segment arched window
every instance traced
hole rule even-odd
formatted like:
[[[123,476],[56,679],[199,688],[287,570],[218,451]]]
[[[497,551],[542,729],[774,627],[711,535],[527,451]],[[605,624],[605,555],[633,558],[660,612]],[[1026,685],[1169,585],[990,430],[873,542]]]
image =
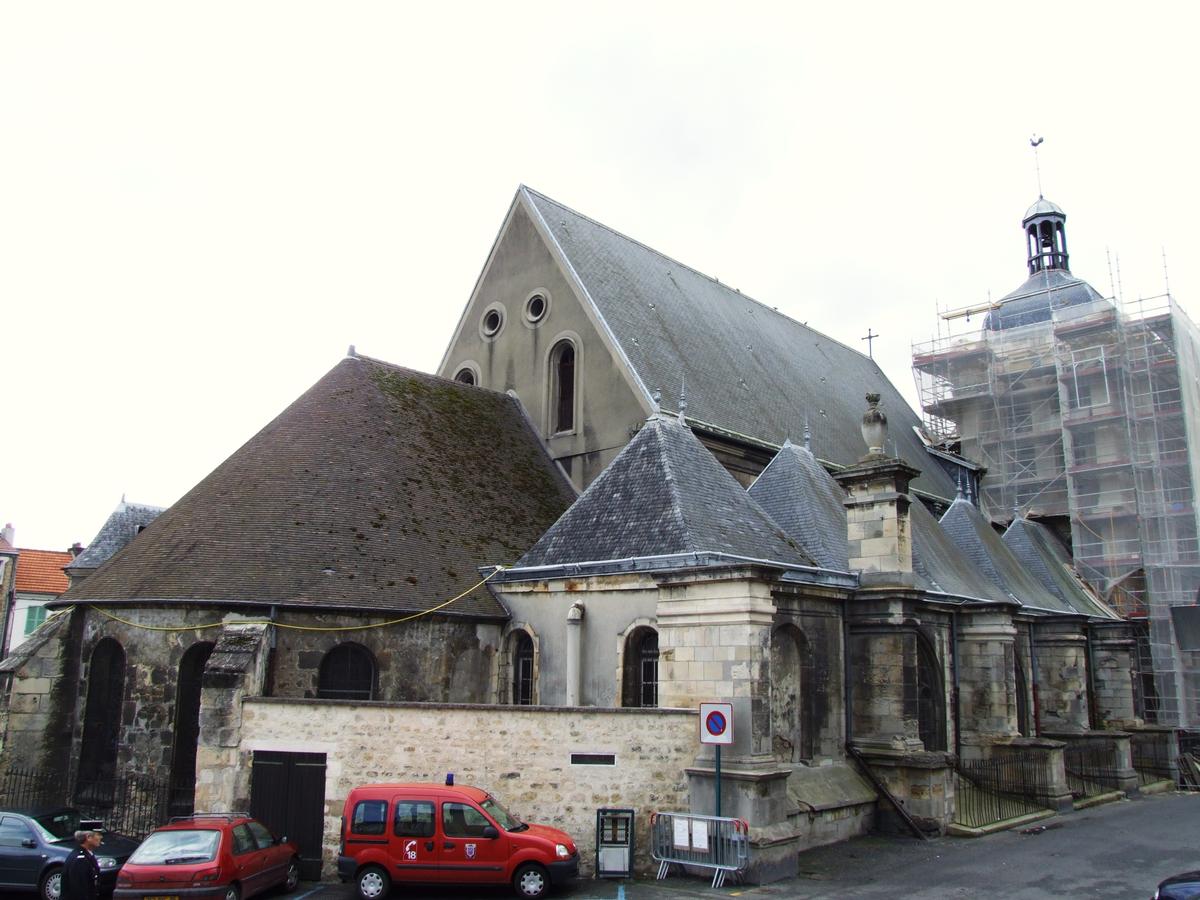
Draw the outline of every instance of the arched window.
[[[96,646],[92,654],[88,672],[87,695],[79,763],[78,782],[81,789],[91,789],[92,800],[105,797],[104,782],[111,783],[116,776],[118,747],[125,682],[126,655],[120,643],[111,638],[103,638]]]
[[[374,657],[366,648],[354,643],[343,643],[330,650],[322,659],[319,670],[317,697],[328,699],[373,700],[375,695],[375,679],[376,667]]]
[[[568,339],[557,343],[550,353],[550,375],[551,433],[570,432],[575,426],[575,371],[576,353],[574,345]]]
[[[626,639],[623,655],[622,690],[622,706],[651,708],[658,706],[658,670],[659,652],[657,631],[647,626],[642,626],[633,630]]]
[[[474,386],[476,382],[474,371],[468,367],[463,367],[454,375],[454,380],[465,385]]]
[[[195,770],[198,739],[202,680],[205,665],[214,647],[211,642],[200,642],[191,646],[182,657],[179,668],[174,729],[174,744],[171,769],[170,815],[175,816],[188,815],[194,812]]]
[[[923,743],[926,751],[946,751],[945,705],[940,663],[931,643],[924,635],[918,634],[916,639],[917,661],[915,676],[918,711],[918,736]]]
[[[512,685],[511,702],[515,705],[532,705],[534,701],[534,644],[531,636],[525,630],[518,630],[511,635],[510,646],[512,669]]]
[[[811,653],[808,642],[802,631],[791,624],[775,629],[772,635],[770,663],[770,703],[772,751],[780,761],[791,763],[809,760],[814,756],[815,734]]]

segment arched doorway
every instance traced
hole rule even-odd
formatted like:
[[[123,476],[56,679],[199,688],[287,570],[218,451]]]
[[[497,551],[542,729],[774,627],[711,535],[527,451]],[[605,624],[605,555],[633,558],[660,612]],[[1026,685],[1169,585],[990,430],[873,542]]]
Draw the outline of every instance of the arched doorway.
[[[815,745],[815,725],[812,712],[811,655],[807,639],[801,630],[793,625],[785,625],[776,629],[772,635],[770,663],[770,708],[772,753],[782,762],[794,763],[812,759]]]
[[[77,793],[102,804],[106,797],[111,798],[113,782],[116,776],[118,748],[125,681],[126,655],[121,643],[111,638],[103,638],[96,646],[92,653],[87,676],[88,688],[84,716],[77,782]]]
[[[215,645],[210,642],[200,642],[191,646],[184,654],[179,667],[174,725],[174,740],[170,781],[170,814],[174,816],[190,815],[194,810],[195,773],[199,728],[201,693],[204,667]]]

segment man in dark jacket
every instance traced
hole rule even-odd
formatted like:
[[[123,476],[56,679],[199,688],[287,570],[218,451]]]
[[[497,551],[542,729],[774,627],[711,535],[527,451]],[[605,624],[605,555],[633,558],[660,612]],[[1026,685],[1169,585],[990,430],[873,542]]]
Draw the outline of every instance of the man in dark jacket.
[[[61,900],[97,900],[98,892],[99,865],[93,852],[101,844],[101,834],[95,831],[76,831],[74,837],[79,846],[70,853],[65,861],[62,878]]]

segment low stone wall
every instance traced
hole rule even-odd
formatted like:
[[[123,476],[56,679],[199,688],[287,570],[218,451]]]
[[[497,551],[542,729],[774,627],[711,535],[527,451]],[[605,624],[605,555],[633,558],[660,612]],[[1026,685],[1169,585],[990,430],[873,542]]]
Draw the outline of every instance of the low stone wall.
[[[443,781],[447,772],[454,772],[457,783],[484,787],[522,819],[562,828],[577,840],[586,874],[595,867],[595,811],[601,807],[628,807],[636,810],[635,861],[639,872],[650,872],[649,813],[689,809],[686,769],[700,749],[694,710],[569,708],[373,703],[248,697],[243,703],[237,765],[198,785],[197,808],[231,808],[236,799],[248,797],[251,762],[254,750],[326,753],[324,878],[334,877],[343,802],[352,787],[367,783],[403,781]],[[572,753],[612,754],[614,765],[573,765]]]

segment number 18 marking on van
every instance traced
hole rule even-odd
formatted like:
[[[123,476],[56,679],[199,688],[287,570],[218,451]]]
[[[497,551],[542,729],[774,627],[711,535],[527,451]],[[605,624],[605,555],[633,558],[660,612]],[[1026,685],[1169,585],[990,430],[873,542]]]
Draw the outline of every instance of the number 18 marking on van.
[[[409,840],[404,846],[404,854],[406,859],[411,860],[417,860],[417,851],[416,849],[418,841],[414,840]]]

